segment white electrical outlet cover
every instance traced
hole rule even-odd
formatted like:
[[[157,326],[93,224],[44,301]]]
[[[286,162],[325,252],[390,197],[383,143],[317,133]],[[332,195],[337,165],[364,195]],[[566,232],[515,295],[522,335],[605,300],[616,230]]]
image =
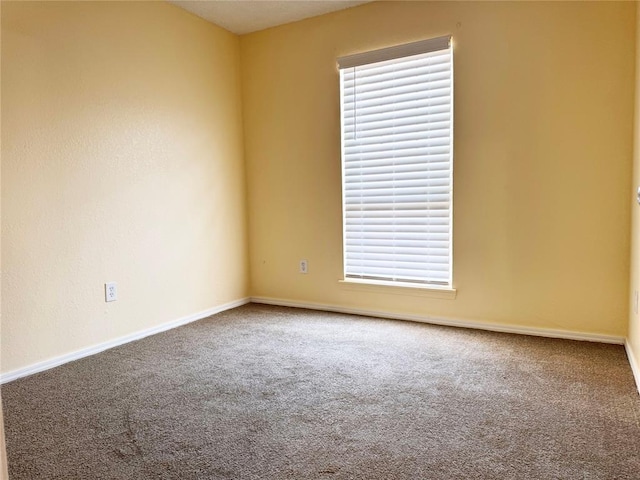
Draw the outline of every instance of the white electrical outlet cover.
[[[115,282],[107,282],[109,283],[105,283],[105,302],[109,302],[116,301],[117,299],[117,283]]]

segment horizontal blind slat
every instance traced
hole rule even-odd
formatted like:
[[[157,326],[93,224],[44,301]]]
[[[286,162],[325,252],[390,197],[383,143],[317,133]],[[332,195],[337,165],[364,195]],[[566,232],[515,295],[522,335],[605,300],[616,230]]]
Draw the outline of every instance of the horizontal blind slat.
[[[414,102],[420,102],[424,106],[430,106],[443,105],[450,102],[451,96],[451,88],[441,88],[437,90],[427,91],[422,90],[408,91],[394,98],[387,96],[369,96],[362,98],[352,95],[349,101],[345,102],[344,107],[347,114],[356,109],[363,109],[362,114],[370,113],[373,108],[393,108],[398,109],[411,106],[412,103],[417,106]]]
[[[443,65],[437,70],[428,71],[425,66],[424,73],[417,69],[413,71],[402,74],[395,73],[387,75],[386,78],[379,78],[375,81],[365,82],[358,78],[345,82],[344,86],[345,90],[351,95],[356,95],[356,101],[362,98],[370,98],[383,96],[396,95],[406,92],[419,91],[419,86],[421,81],[428,81],[432,83],[434,90],[438,88],[449,88],[451,78],[451,74],[448,70],[448,65]]]
[[[366,108],[361,105],[358,106],[358,125],[364,125],[393,117],[427,115],[433,116],[437,115],[442,116],[449,116],[451,112],[449,106],[451,100],[451,96],[444,97],[415,99],[409,98],[403,102],[387,103],[379,102],[375,105]],[[355,123],[354,110],[353,105],[352,108],[344,110],[343,123],[346,128],[351,127]]]
[[[421,165],[426,171],[445,170],[449,171],[450,167],[449,154],[430,155],[428,164],[424,155],[417,154],[413,155],[396,156],[389,158],[366,158],[358,157],[351,158],[345,166],[345,170],[347,174],[360,174],[360,172],[391,171],[397,169],[397,171],[419,171],[422,169],[416,167],[416,164]]]
[[[417,54],[401,58],[360,65],[356,68],[347,68],[341,67],[341,69],[346,75],[356,71],[362,75],[379,75],[390,69],[395,69],[398,65],[402,65],[407,68],[411,68],[418,64],[426,62],[438,63],[451,61],[451,54],[450,50],[442,50],[438,52]]]

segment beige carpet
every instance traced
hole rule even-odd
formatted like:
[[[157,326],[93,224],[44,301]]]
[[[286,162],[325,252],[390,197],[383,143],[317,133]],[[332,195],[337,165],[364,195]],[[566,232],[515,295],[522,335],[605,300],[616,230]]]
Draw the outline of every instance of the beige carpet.
[[[249,305],[2,386],[11,480],[54,479],[604,479],[640,479],[640,401],[623,347],[619,346],[501,334],[276,307]]]

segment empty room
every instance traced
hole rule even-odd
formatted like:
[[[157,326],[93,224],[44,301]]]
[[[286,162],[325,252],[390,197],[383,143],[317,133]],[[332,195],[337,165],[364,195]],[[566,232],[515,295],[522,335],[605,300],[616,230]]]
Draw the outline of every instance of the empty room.
[[[580,2],[282,1],[0,1],[1,169],[0,478],[15,479],[636,479],[640,478],[640,3],[633,1]]]

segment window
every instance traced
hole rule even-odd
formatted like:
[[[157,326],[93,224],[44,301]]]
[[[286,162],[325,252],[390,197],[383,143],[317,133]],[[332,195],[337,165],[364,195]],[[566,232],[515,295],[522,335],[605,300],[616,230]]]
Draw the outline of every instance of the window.
[[[446,36],[339,58],[341,97],[344,275],[346,280],[445,287],[450,287],[452,280],[452,166],[453,128],[453,62],[450,36]]]

